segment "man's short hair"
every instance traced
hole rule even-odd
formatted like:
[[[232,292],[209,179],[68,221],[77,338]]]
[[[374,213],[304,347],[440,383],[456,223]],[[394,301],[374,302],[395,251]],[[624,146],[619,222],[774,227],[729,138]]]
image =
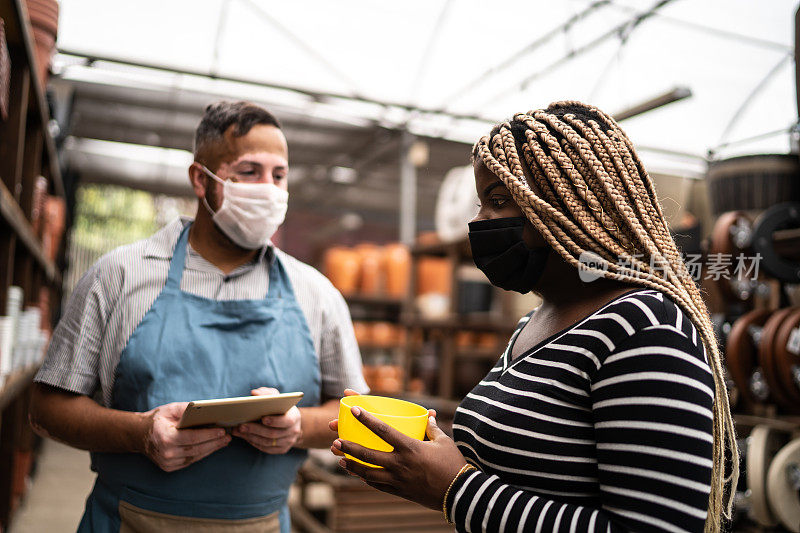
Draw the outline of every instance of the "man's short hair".
[[[220,142],[224,137],[225,132],[234,125],[233,135],[237,137],[245,136],[255,125],[271,125],[281,129],[280,124],[275,116],[264,108],[256,104],[245,101],[230,102],[226,101],[221,101],[208,105],[205,109],[204,114],[195,132],[194,147],[193,151],[195,159],[200,161],[203,153],[211,143]]]

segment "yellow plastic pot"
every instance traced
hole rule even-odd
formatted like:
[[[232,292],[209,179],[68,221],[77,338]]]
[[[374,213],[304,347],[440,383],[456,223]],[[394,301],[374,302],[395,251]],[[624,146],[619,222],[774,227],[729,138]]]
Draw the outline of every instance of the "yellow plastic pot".
[[[384,441],[355,418],[351,411],[351,407],[358,407],[371,414],[407,436],[419,440],[424,440],[427,425],[428,411],[425,407],[406,401],[393,398],[369,395],[356,395],[344,397],[340,401],[338,425],[339,438],[354,442],[364,447],[376,450],[388,452],[393,451],[393,447]],[[347,458],[354,460],[371,467],[378,467],[345,454]]]

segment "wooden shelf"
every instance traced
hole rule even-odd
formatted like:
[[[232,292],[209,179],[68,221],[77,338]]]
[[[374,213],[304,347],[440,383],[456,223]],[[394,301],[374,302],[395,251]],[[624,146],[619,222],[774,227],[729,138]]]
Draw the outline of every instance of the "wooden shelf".
[[[733,414],[733,418],[736,425],[748,426],[765,425],[772,427],[776,429],[791,432],[800,431],[800,417],[796,416],[786,416],[780,415],[773,417],[768,417],[755,415],[741,414]]]
[[[453,400],[435,396],[416,394],[406,392],[393,395],[394,397],[422,405],[429,409],[433,409],[437,411],[437,416],[447,418],[452,418],[460,402]]]
[[[61,276],[54,263],[46,257],[39,240],[36,236],[30,224],[26,218],[22,210],[4,184],[0,180],[0,214],[15,231],[19,239],[28,249],[44,270],[49,281],[57,284],[61,284]]]
[[[404,345],[384,345],[367,344],[363,345],[359,345],[359,349],[363,351],[376,351],[380,350],[387,351],[392,351],[402,349],[404,348]]]
[[[482,320],[470,317],[458,318],[449,318],[433,320],[415,317],[404,318],[402,322],[405,326],[414,328],[431,329],[459,330],[464,329],[503,333],[512,333],[517,324],[502,322],[493,319]]]
[[[457,358],[471,359],[487,361],[496,361],[502,356],[502,350],[493,349],[469,348],[457,348],[455,354]]]
[[[21,286],[25,297],[23,305],[36,305],[46,297],[52,309],[48,309],[45,318],[49,323],[56,316],[61,298],[61,274],[45,250],[31,223],[39,192],[46,192],[64,200],[66,196],[55,142],[50,132],[50,112],[40,72],[33,34],[24,0],[0,0],[0,16],[3,20],[11,63],[9,117],[0,123],[0,263],[0,305],[6,305],[9,285]],[[29,473],[37,439],[28,422],[31,384],[39,365],[17,370],[7,377],[0,391],[0,407],[2,411],[0,449],[0,529],[6,530],[13,519],[13,514],[24,487],[19,484]],[[36,183],[40,175],[47,179],[48,191],[37,191]]]
[[[351,294],[344,296],[346,302],[351,305],[365,305],[381,307],[398,308],[402,306],[405,301],[401,298],[388,296],[359,294]]]
[[[16,370],[7,377],[5,383],[0,391],[0,411],[4,410],[7,405],[20,394],[21,391],[30,384],[38,370],[40,365],[36,364],[23,369]]]
[[[304,463],[298,474],[299,501],[293,502],[290,506],[293,521],[312,533],[342,533],[386,531],[399,531],[452,532],[453,528],[441,519],[441,511],[428,509],[410,501],[377,490],[367,485],[357,477],[346,475],[344,470],[339,469],[337,474],[317,465],[313,459]],[[304,505],[309,501],[306,491],[311,483],[322,483],[330,486],[331,501],[326,503],[322,517],[313,515]]]
[[[471,249],[468,240],[464,239],[459,241],[445,243],[443,242],[428,244],[418,244],[413,246],[410,251],[412,255],[429,255],[444,256],[453,255],[465,258],[471,258]]]
[[[55,144],[49,132],[49,110],[37,69],[30,68],[30,91],[35,114],[40,122],[43,134],[44,146],[50,176],[56,195],[65,198],[65,191],[59,165]],[[6,38],[10,47],[15,46],[25,51],[28,65],[36,65],[34,40],[28,19],[26,7],[22,0],[8,0],[0,2],[0,18],[4,19]]]

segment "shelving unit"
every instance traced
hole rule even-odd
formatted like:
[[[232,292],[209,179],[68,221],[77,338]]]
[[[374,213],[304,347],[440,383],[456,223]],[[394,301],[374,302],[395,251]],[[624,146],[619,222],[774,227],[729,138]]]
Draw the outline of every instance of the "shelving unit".
[[[354,294],[346,296],[346,301],[352,306],[360,306],[381,307],[399,310],[403,304],[403,300],[400,298],[359,294]]]
[[[43,269],[47,281],[52,284],[61,285],[61,276],[54,263],[46,257],[40,241],[33,231],[30,223],[17,202],[4,183],[0,182],[0,214],[4,220],[8,224],[19,241],[38,264],[39,268]]]
[[[345,296],[355,327],[361,322],[361,327],[373,327],[374,324],[382,322],[400,329],[400,316],[404,301],[400,298],[371,294],[349,294]],[[364,375],[373,392],[377,394],[393,394],[400,391],[391,389],[383,390],[375,384],[378,382],[377,375],[370,373],[388,365],[395,368],[387,369],[393,372],[397,369],[403,367],[402,362],[404,355],[400,344],[383,343],[370,340],[366,342],[362,339],[359,343],[364,369]],[[394,381],[395,377],[389,376],[399,388],[403,380]]]
[[[368,381],[372,378],[372,364],[399,366],[402,382],[397,390],[372,387],[375,393],[394,395],[399,393],[422,394],[447,400],[457,400],[465,393],[465,383],[478,375],[484,375],[501,354],[518,318],[510,310],[510,294],[490,286],[483,276],[472,266],[470,246],[466,238],[455,242],[421,244],[409,250],[410,259],[408,285],[404,298],[384,296],[378,291],[370,294],[348,293],[344,295],[356,326]],[[447,313],[432,314],[420,312],[417,292],[427,292],[431,283],[417,279],[419,262],[436,257],[437,286],[449,296],[436,297],[441,311],[447,306]],[[380,321],[400,328],[397,347],[394,343],[371,342],[368,328],[376,326]],[[460,289],[478,281],[474,299],[459,293]],[[465,335],[474,337],[474,341],[457,338]],[[464,279],[461,273],[465,271],[472,279]]]
[[[32,379],[38,370],[38,364],[18,370],[8,376],[3,387],[0,391],[0,411],[5,409],[11,403],[18,398],[21,392],[30,385]]]
[[[411,249],[412,261],[409,289],[402,316],[402,323],[407,329],[407,338],[404,362],[405,387],[407,391],[409,377],[413,376],[415,359],[419,356],[419,347],[414,345],[414,337],[421,338],[435,343],[438,362],[438,384],[435,390],[426,391],[448,401],[456,400],[459,392],[463,393],[466,388],[462,382],[460,389],[457,385],[456,366],[462,371],[473,365],[472,378],[485,375],[502,352],[505,341],[513,331],[516,321],[509,311],[509,294],[505,291],[492,287],[493,311],[484,313],[459,314],[459,280],[456,274],[458,267],[472,263],[469,242],[464,240],[448,243],[421,244]],[[421,316],[416,308],[417,260],[427,256],[443,257],[450,263],[453,273],[449,295],[449,314],[443,318],[431,319]],[[457,331],[470,331],[496,334],[497,338],[495,348],[458,347],[455,338]]]
[[[49,195],[65,198],[65,192],[54,141],[49,132],[49,110],[36,67],[32,33],[25,5],[21,0],[0,1],[0,16],[3,20],[11,64],[9,115],[7,120],[0,119],[0,313],[6,308],[8,287],[14,285],[22,287],[25,297],[23,306],[38,305],[42,287],[49,291],[49,302],[60,302],[61,277],[57,262],[50,258],[34,228],[34,215],[36,211],[35,182],[42,175],[47,181]],[[7,530],[14,511],[25,490],[25,480],[32,465],[36,438],[26,421],[32,380],[38,367],[34,365],[16,371],[8,376],[0,391],[0,512],[0,529]],[[52,324],[53,315],[47,319]]]
[[[434,532],[453,531],[453,527],[448,525],[442,518],[441,512],[429,509],[396,496],[381,492],[365,484],[361,480],[345,475],[338,475],[308,460],[300,470],[298,487],[300,494],[299,502],[290,506],[293,523],[310,533],[407,532],[417,531]],[[330,504],[314,513],[309,510],[308,493],[314,484],[326,485],[330,494]]]

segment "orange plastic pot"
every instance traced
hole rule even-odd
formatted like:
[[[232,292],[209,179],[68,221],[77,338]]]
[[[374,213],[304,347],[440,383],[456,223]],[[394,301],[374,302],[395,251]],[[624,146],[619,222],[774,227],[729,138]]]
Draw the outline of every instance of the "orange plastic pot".
[[[384,257],[383,265],[385,270],[384,274],[385,282],[385,291],[388,296],[400,298],[407,296],[410,274],[411,257],[408,249],[405,245],[398,243],[392,243],[383,247]]]
[[[360,257],[360,273],[359,288],[361,293],[371,295],[376,295],[382,292],[384,283],[384,275],[382,267],[383,257],[383,253],[379,246],[373,244],[365,243],[354,248]]]
[[[431,257],[422,257],[417,262],[417,295],[430,294],[438,294],[449,295],[451,290],[452,280],[453,276],[451,264],[447,258]]]
[[[373,322],[371,332],[373,345],[377,347],[386,348],[392,347],[397,345],[398,339],[397,326],[386,322]]]
[[[358,321],[354,321],[353,326],[355,335],[358,345],[362,347],[366,346],[370,346],[372,343],[372,335],[371,333],[372,329],[370,324],[366,322]]]
[[[343,247],[333,247],[326,252],[324,261],[325,267],[325,273],[331,282],[338,290],[344,294],[353,294],[357,292],[358,286],[360,266],[360,257],[358,253],[351,249]]]

